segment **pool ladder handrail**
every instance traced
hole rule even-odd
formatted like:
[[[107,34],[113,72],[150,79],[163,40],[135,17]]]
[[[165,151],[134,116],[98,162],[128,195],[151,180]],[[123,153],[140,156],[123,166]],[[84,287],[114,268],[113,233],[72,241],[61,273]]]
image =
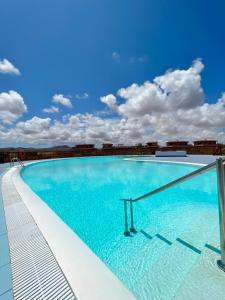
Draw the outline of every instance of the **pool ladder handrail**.
[[[125,229],[124,234],[126,236],[130,236],[130,232],[135,233],[136,231],[134,226],[133,207],[133,203],[139,201],[163,191],[180,183],[199,175],[208,171],[216,167],[217,175],[218,201],[219,203],[219,214],[220,236],[221,260],[217,261],[218,266],[225,272],[225,158],[218,158],[215,162],[211,163],[181,177],[153,190],[138,197],[133,199],[132,198],[128,199],[119,199],[124,202]],[[128,206],[127,208],[128,202],[130,205],[130,229],[128,223]]]
[[[21,167],[24,167],[24,165],[22,161],[17,157],[12,157],[10,161],[10,166],[13,167],[15,163],[15,162],[19,163]]]

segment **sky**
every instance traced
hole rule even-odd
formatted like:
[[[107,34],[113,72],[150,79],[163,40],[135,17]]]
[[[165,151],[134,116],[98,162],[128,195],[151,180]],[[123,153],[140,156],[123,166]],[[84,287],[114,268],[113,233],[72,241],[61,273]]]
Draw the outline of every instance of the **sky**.
[[[60,145],[72,145],[82,143],[94,143],[98,145],[109,142],[131,145],[156,140],[162,143],[168,140],[216,139],[221,142],[225,142],[225,2],[221,0],[210,1],[203,0],[72,0],[1,0],[0,23],[0,147],[12,146],[37,147]]]

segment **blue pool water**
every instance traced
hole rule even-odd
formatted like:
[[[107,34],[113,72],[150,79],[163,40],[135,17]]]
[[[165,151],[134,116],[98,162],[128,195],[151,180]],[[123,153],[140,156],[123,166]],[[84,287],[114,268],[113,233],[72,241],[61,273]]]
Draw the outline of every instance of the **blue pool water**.
[[[127,161],[122,157],[93,157],[89,158],[75,158],[37,163],[25,167],[21,173],[23,179],[37,195],[41,197],[48,205],[79,236],[134,294],[140,300],[155,299],[172,299],[183,283],[186,277],[200,257],[200,253],[217,226],[217,202],[216,175],[213,170],[168,190],[137,203],[134,206],[135,226],[138,232],[129,238],[123,236],[124,226],[123,203],[119,198],[133,198],[138,196],[192,171],[200,167],[191,165],[149,162]],[[188,247],[176,240],[179,239],[188,243]]]

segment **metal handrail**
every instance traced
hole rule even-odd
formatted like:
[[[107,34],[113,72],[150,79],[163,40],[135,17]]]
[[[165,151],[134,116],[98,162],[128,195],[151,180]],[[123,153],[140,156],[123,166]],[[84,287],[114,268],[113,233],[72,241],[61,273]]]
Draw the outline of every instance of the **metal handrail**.
[[[196,170],[181,177],[168,183],[145,194],[134,199],[131,200],[134,202],[136,202],[153,195],[158,193],[171,187],[175,185],[193,177],[201,174],[211,169],[216,167],[216,161]],[[225,159],[223,159],[223,164],[225,161]]]
[[[17,157],[13,157],[12,159],[11,157],[10,166],[13,167],[15,162],[18,162],[22,168],[23,166],[24,168],[24,165],[22,161]]]
[[[136,232],[136,231],[134,227],[133,206],[133,202],[137,202],[155,194],[156,194],[184,181],[198,175],[203,173],[215,167],[216,167],[216,162],[207,165],[181,177],[168,183],[145,194],[134,199],[121,199],[119,200],[124,201],[124,205],[125,225],[125,229],[124,234],[125,236],[129,236],[131,231],[132,232]],[[129,230],[128,220],[127,203],[131,204],[130,205],[130,212],[131,226]],[[223,164],[225,160],[225,159],[223,160]]]
[[[136,202],[165,190],[195,176],[199,175],[213,168],[216,168],[217,174],[218,195],[219,209],[219,215],[220,237],[221,259],[217,261],[218,267],[225,272],[225,158],[219,158],[214,162],[207,165],[179,178],[168,183],[145,194],[134,199],[119,199],[124,201],[125,224],[125,228],[124,235],[129,236],[131,232],[136,233],[134,226],[133,209],[133,203]],[[131,226],[129,230],[128,224],[128,220],[127,203],[131,204],[130,205],[130,214]]]
[[[215,167],[216,167],[216,162],[214,162],[212,163],[207,165],[183,176],[164,185],[138,197],[133,199],[120,199],[121,201],[132,202],[137,202],[143,199],[158,193],[184,181],[193,177],[201,174]],[[225,163],[225,159],[222,159],[223,163]]]

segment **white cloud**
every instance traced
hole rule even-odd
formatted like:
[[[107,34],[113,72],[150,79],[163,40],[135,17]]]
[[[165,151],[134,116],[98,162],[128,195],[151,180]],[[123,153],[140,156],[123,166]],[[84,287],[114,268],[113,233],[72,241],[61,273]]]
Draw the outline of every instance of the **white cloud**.
[[[100,98],[101,102],[105,103],[110,109],[117,111],[118,107],[117,106],[116,97],[114,95],[110,94],[106,96],[104,96]]]
[[[147,81],[142,85],[133,84],[127,88],[123,88],[118,91],[118,95],[126,101],[118,107],[120,113],[128,117],[135,117],[142,116],[146,114],[159,113],[174,111],[181,108],[184,109],[192,108],[198,106],[203,102],[204,98],[203,89],[202,91],[200,73],[203,68],[202,62],[198,60],[193,63],[193,66],[186,70],[167,71],[164,75],[157,77],[151,82]]]
[[[144,56],[131,56],[128,61],[129,61],[130,65],[131,64],[143,63],[147,61],[148,59],[147,55],[142,55]]]
[[[118,52],[114,51],[112,54],[112,56],[113,60],[119,62],[120,60],[120,54]]]
[[[139,136],[143,133],[141,126],[125,120],[123,119],[107,119],[105,120],[92,114],[78,114],[70,116],[68,115],[61,121],[57,121],[51,122],[51,118],[44,118],[34,117],[31,119],[24,122],[18,122],[14,128],[4,132],[4,133],[0,131],[0,140],[16,141],[18,140],[23,143],[36,144],[56,144],[61,142],[70,144],[87,142],[96,143],[108,142],[121,143],[128,139],[139,140]]]
[[[85,99],[88,99],[89,97],[88,93],[86,91],[85,93],[80,95],[81,94],[77,94],[76,93],[75,98],[79,100]]]
[[[128,122],[132,121],[137,123],[141,123],[145,133],[150,138],[164,139],[162,140],[178,138],[184,139],[207,138],[217,138],[221,139],[224,135],[225,121],[225,106],[224,108],[225,98],[224,94],[215,104],[210,104],[206,102],[203,90],[201,86],[201,76],[200,74],[204,67],[203,63],[199,59],[194,61],[191,67],[186,70],[181,70],[167,71],[164,75],[156,77],[152,82],[147,81],[142,85],[133,84],[126,88],[122,88],[118,90],[118,96],[122,98],[123,102],[121,104],[117,104],[115,95],[110,95],[100,98],[110,109],[118,112],[121,116],[125,117]]]
[[[224,142],[225,136],[225,93],[213,104],[207,103],[204,94],[201,84],[201,72],[204,66],[200,60],[196,60],[191,67],[185,70],[173,70],[168,71],[163,75],[157,77],[151,81],[147,81],[141,85],[133,84],[125,88],[118,89],[117,95],[120,99],[111,94],[100,98],[101,102],[105,103],[108,108],[114,113],[112,114],[82,114],[66,115],[62,117],[62,120],[52,120],[49,118],[43,118],[35,117],[24,122],[18,122],[15,127],[4,130],[0,127],[0,141],[7,141],[11,143],[18,140],[22,143],[39,144],[44,144],[49,145],[63,143],[71,144],[80,143],[92,143],[99,144],[106,142],[129,144],[135,144],[139,142],[144,142],[155,139],[161,141],[173,139],[182,139],[191,140],[203,138],[210,138],[217,139]]]
[[[48,113],[58,113],[59,112],[59,108],[54,106],[52,106],[48,108],[44,108],[43,111],[43,112]]]
[[[18,70],[11,62],[6,59],[2,59],[4,60],[0,60],[0,73],[7,74],[21,75],[20,74],[19,68]]]
[[[25,104],[22,96],[18,93],[14,91],[10,91],[8,92],[9,93],[5,92],[0,93],[0,122],[7,124],[9,124],[13,122],[21,116],[21,115],[27,111],[27,108]]]
[[[44,135],[46,130],[50,129],[49,128],[51,119],[49,118],[40,118],[36,116],[31,119],[27,121],[23,122],[19,122],[16,124],[15,131],[17,131],[18,136],[20,136],[22,134],[27,135],[31,138],[30,134],[31,135]]]
[[[52,99],[53,102],[56,103],[60,104],[67,107],[71,108],[72,106],[71,100],[67,97],[66,97],[62,94],[55,94]]]
[[[116,62],[120,62],[127,63],[132,65],[133,63],[133,65],[140,64],[144,63],[148,61],[148,56],[146,55],[138,56],[122,57],[121,57],[120,53],[119,53],[115,51],[113,52],[112,53],[112,59]]]

